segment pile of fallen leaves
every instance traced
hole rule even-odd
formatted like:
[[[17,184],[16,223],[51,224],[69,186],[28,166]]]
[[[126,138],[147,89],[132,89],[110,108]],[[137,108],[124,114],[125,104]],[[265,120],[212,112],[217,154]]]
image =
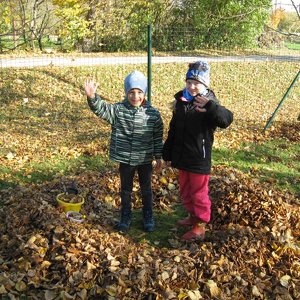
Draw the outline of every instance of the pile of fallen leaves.
[[[300,295],[300,209],[295,198],[290,194],[273,190],[271,186],[260,184],[246,175],[225,167],[215,167],[210,183],[213,202],[212,222],[209,226],[206,239],[202,242],[182,243],[175,232],[169,239],[169,247],[160,248],[146,241],[137,242],[128,235],[122,235],[114,230],[115,221],[118,216],[119,196],[119,184],[117,172],[111,171],[100,173],[87,172],[71,178],[57,179],[47,184],[0,191],[0,195],[5,205],[0,210],[0,295],[9,299],[97,299],[299,299]],[[154,176],[155,211],[170,210],[178,201],[178,187],[176,171],[164,169],[162,174]],[[58,209],[55,197],[69,181],[76,182],[78,188],[85,198],[82,211],[86,218],[84,223],[72,222],[66,218],[65,213]],[[140,206],[140,200],[135,186],[134,207]]]

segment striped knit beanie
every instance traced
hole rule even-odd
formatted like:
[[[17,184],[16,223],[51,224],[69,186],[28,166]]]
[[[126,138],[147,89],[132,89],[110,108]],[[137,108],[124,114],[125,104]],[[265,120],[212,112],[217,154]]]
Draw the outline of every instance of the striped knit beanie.
[[[209,86],[210,80],[210,69],[209,65],[206,61],[202,61],[200,60],[189,64],[189,68],[186,75],[186,80],[191,79],[196,80],[202,83],[207,87]]]

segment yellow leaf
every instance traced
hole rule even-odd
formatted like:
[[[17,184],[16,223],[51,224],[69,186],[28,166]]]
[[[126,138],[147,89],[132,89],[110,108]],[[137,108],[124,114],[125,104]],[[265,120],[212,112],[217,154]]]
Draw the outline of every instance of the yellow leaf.
[[[166,178],[162,176],[159,180],[160,182],[161,183],[165,185],[168,185],[168,182]]]
[[[20,281],[16,283],[15,288],[16,290],[20,292],[26,290],[27,288],[26,284],[22,281]]]
[[[175,190],[176,186],[174,184],[170,183],[168,185],[168,189],[171,190]]]
[[[83,289],[79,292],[77,292],[77,295],[83,300],[87,299],[87,290],[85,289]]]
[[[262,296],[262,295],[256,286],[253,286],[252,289],[252,293],[253,295],[258,297]]]
[[[251,254],[256,253],[256,249],[252,248],[248,249],[247,252]]]
[[[179,256],[175,256],[174,259],[175,262],[180,262],[180,260],[181,260]]]
[[[280,280],[281,285],[287,288],[288,288],[289,282],[289,280],[292,278],[288,275],[285,275],[281,277]]]
[[[111,259],[111,266],[119,266],[120,264],[121,263],[117,260],[113,259],[112,261]]]
[[[220,291],[216,283],[212,280],[208,280],[206,284],[208,287],[210,291],[210,293],[212,297],[216,297],[217,299],[218,295],[219,297]]]
[[[92,270],[96,268],[97,267],[88,261],[87,262],[87,270]]]
[[[164,281],[168,279],[169,279],[169,275],[166,271],[164,272],[163,272],[161,276],[162,276],[162,280],[164,280]]]
[[[107,259],[109,260],[113,260],[116,258],[114,257],[109,253],[108,252]]]
[[[180,294],[179,292],[178,299],[180,300],[181,299],[185,299],[183,298],[187,297],[187,293],[186,290],[180,289]]]
[[[16,155],[11,152],[9,152],[6,156],[7,159],[10,160],[14,159],[15,156]]]
[[[113,200],[113,199],[110,195],[106,195],[108,196],[105,196],[105,201],[108,202],[112,202]]]
[[[115,286],[111,285],[112,286],[108,286],[105,290],[109,295],[114,297],[116,294],[117,289],[116,288]]]
[[[197,300],[202,299],[202,297],[199,291],[188,291],[188,295],[190,299],[191,300]]]
[[[6,294],[7,292],[3,284],[2,286],[1,284],[0,289],[0,296],[2,294]]]

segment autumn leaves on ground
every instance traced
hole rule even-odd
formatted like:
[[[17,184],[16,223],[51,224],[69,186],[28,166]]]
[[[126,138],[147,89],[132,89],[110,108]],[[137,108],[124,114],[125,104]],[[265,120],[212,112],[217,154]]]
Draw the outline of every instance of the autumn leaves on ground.
[[[275,178],[261,181],[259,170],[253,169],[246,173],[227,164],[214,164],[210,185],[213,202],[212,218],[205,242],[183,243],[178,240],[183,231],[175,226],[176,220],[184,214],[180,205],[176,170],[165,169],[153,176],[157,229],[155,233],[143,233],[140,221],[140,200],[137,184],[134,189],[135,219],[131,231],[124,236],[114,230],[119,210],[119,180],[116,166],[107,159],[110,128],[89,111],[80,87],[87,76],[95,76],[100,84],[99,92],[115,102],[122,99],[123,77],[135,67],[146,72],[145,66],[128,66],[89,68],[49,68],[30,70],[1,70],[0,147],[0,223],[0,293],[3,299],[236,299],[296,299],[300,297],[300,223],[299,194],[290,190],[277,188]],[[296,117],[299,112],[299,84],[294,90],[276,117],[276,121],[265,134],[262,129],[299,69],[299,64],[290,63],[216,63],[212,65],[212,86],[222,102],[234,112],[235,121],[231,128],[216,133],[215,149],[243,150],[245,143],[259,145],[281,139],[281,152],[289,145],[300,145],[300,127]],[[153,105],[159,108],[163,117],[166,132],[171,115],[170,104],[173,93],[183,85],[182,63],[153,66]],[[57,206],[55,197],[74,182],[85,200],[82,210],[86,217],[83,223],[71,222]],[[292,184],[299,184],[299,178],[293,178]],[[290,163],[300,159],[295,155]]]

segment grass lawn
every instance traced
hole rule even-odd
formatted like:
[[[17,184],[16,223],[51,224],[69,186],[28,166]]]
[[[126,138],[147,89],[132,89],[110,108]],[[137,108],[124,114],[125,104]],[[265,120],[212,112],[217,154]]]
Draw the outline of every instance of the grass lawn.
[[[300,48],[300,43],[286,43],[286,47],[291,50],[298,50],[299,52]]]
[[[248,173],[262,181],[272,182],[277,189],[286,189],[292,192],[296,195],[300,195],[300,158],[299,160],[300,147],[299,143],[286,143],[286,140],[281,139],[271,140],[261,144],[251,143],[244,143],[241,148],[234,151],[225,148],[221,149],[216,149],[213,154],[213,160],[215,164],[226,165],[236,168],[246,173]]]

